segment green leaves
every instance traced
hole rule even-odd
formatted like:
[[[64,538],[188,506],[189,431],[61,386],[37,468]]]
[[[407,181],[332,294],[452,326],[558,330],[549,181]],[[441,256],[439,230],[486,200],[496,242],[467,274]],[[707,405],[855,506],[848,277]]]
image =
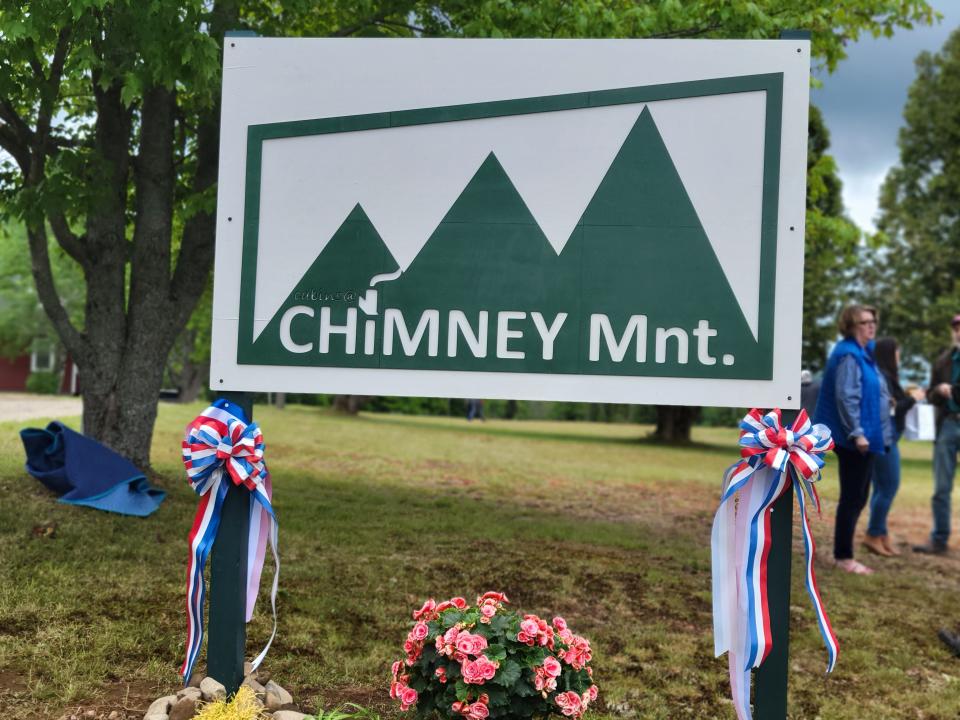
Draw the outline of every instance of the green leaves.
[[[455,625],[463,619],[463,613],[457,610],[450,609],[445,611],[441,614],[440,621],[443,628],[448,629]]]
[[[492,661],[496,662],[505,660],[507,656],[507,651],[502,645],[494,644],[489,646],[482,652],[486,657]]]
[[[862,279],[870,294],[869,298],[879,306],[883,334],[891,334],[903,343],[902,360],[919,381],[922,360],[931,361],[950,342],[948,322],[960,306],[960,176],[960,31],[954,31],[938,53],[921,53],[916,60],[916,77],[910,88],[899,137],[900,163],[889,171],[882,188],[876,244],[884,247],[867,255],[868,263]]]
[[[496,683],[508,688],[513,686],[519,679],[521,675],[521,668],[519,664],[512,660],[507,660],[501,664],[497,673],[492,682]]]

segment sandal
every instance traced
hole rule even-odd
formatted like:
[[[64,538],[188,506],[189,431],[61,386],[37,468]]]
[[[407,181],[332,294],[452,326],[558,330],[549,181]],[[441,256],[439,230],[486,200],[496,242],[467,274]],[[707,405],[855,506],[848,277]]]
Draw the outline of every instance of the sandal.
[[[874,573],[874,570],[851,558],[851,559],[838,560],[834,562],[836,568],[852,574],[861,575],[870,575]]]
[[[885,536],[875,536],[868,534],[863,537],[862,546],[876,555],[890,557],[894,556],[892,552],[888,550],[883,540]]]

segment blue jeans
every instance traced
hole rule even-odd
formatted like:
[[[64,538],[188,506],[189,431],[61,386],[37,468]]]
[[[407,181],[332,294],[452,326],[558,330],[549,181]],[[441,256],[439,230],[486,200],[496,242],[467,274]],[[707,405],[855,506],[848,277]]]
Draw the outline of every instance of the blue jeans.
[[[897,442],[899,438],[896,438],[885,454],[876,458],[873,466],[872,481],[873,492],[870,501],[870,515],[867,533],[872,536],[877,537],[887,535],[888,531],[886,522],[889,511],[900,485],[900,456]]]
[[[958,447],[960,447],[960,425],[955,419],[948,417],[943,422],[939,430],[934,447],[934,494],[932,499],[933,529],[931,536],[932,544],[945,545],[949,539],[951,514],[951,495],[956,468]]]

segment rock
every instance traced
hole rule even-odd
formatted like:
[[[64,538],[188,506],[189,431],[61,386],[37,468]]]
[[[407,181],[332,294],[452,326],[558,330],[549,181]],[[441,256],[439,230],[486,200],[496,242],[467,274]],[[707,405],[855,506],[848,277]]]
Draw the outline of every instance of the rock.
[[[221,683],[210,677],[205,677],[200,684],[200,689],[203,699],[208,702],[212,702],[218,700],[222,700],[226,698],[226,689]]]
[[[241,685],[248,687],[256,694],[260,697],[264,696],[266,692],[264,686],[259,683],[254,675],[247,675],[244,679]]]
[[[304,720],[309,717],[301,712],[290,710],[281,710],[276,712],[272,716],[273,720]]]
[[[114,710],[109,713],[107,720],[119,720],[120,718],[119,712],[115,710]]]
[[[96,712],[96,711],[92,709],[88,709],[88,710],[84,712],[83,717],[88,718],[96,718],[97,713]]]
[[[173,707],[169,714],[168,720],[189,720],[194,717],[197,711],[198,700],[191,697],[183,697]]]
[[[178,701],[186,698],[190,698],[196,701],[201,700],[202,694],[199,688],[193,687],[186,687],[179,691],[176,696]]]
[[[273,681],[271,680],[264,683],[264,688],[267,694],[275,694],[279,700],[279,705],[282,706],[293,702],[293,699],[289,692]]]
[[[150,705],[145,715],[143,720],[169,720],[168,715],[171,708],[176,699],[176,695],[169,695],[157,699]]]
[[[283,704],[276,693],[268,691],[265,696],[264,701],[265,706],[268,711],[273,712],[280,710]]]
[[[253,671],[252,662],[244,662],[243,667],[243,672],[244,676],[252,675]]]

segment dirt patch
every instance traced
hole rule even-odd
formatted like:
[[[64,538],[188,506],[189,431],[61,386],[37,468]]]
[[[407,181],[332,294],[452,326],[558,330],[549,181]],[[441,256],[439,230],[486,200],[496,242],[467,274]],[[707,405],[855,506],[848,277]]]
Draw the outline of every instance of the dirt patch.
[[[140,720],[151,703],[166,692],[158,683],[144,680],[128,682],[118,680],[106,683],[102,686],[102,695],[96,699],[85,702],[72,703],[61,710],[57,720],[70,720],[71,716],[83,720],[88,720],[92,710],[94,720],[107,720],[112,712],[116,712],[114,720]]]
[[[36,418],[51,418],[79,416],[82,411],[82,403],[80,398],[57,396],[34,395],[22,393],[0,393],[0,421],[24,421]]]

